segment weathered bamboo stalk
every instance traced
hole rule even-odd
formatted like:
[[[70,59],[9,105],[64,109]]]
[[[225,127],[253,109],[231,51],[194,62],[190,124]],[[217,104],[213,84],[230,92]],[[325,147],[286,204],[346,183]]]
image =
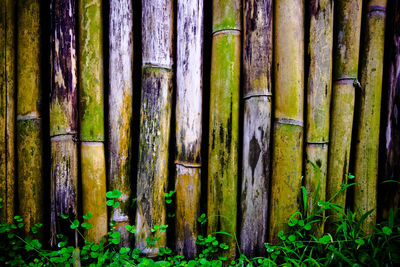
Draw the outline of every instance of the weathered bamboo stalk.
[[[386,16],[386,0],[370,0],[367,5],[365,41],[361,55],[361,78],[360,111],[358,123],[358,128],[357,143],[355,157],[355,174],[357,185],[354,192],[354,205],[356,209],[360,209],[363,214],[372,209],[375,209],[366,219],[363,224],[364,231],[372,234],[373,228],[369,226],[375,226],[376,222],[377,194],[378,165],[379,153],[379,137],[382,83],[384,55],[385,22]]]
[[[244,110],[243,149],[243,161],[241,201],[240,246],[241,252],[250,257],[264,254],[267,232],[269,185],[271,173],[271,146],[270,146],[272,102],[272,18],[272,0],[254,1],[245,1],[244,7],[243,50]]]
[[[310,24],[309,33],[310,37],[308,50],[310,59],[307,89],[307,113],[306,136],[306,157],[309,162],[305,162],[305,184],[307,191],[307,204],[309,215],[317,205],[314,201],[325,200],[326,190],[326,182],[328,158],[329,130],[329,117],[331,97],[332,65],[333,29],[333,11],[334,1],[327,1],[319,0],[317,1],[311,1],[309,6],[310,14]],[[321,235],[323,232],[323,224],[319,224],[315,229],[315,233]],[[315,165],[319,170],[314,170]]]
[[[142,250],[145,255],[156,256],[160,247],[166,245],[166,233],[159,230],[152,233],[151,229],[156,225],[162,225],[166,223],[166,215],[165,194],[167,189],[168,171],[168,158],[173,82],[173,27],[174,23],[173,0],[158,0],[150,1],[142,0],[142,81],[139,153],[137,191],[137,205],[136,220],[137,232],[135,242],[136,247]],[[147,244],[146,238],[160,238],[154,246]]]
[[[40,1],[36,0],[25,1],[17,1],[17,16],[18,20],[17,45],[17,116],[16,129],[17,133],[16,140],[18,164],[17,168],[18,172],[18,182],[19,212],[23,218],[25,223],[24,228],[26,233],[30,232],[35,223],[43,222],[43,170],[43,143],[41,111],[41,104],[42,94],[41,85],[40,62]]]
[[[304,87],[304,1],[300,0],[280,0],[275,3],[275,34],[274,39],[275,55],[274,59],[275,73],[275,116],[273,136],[274,144],[273,149],[272,166],[271,192],[269,238],[271,242],[276,242],[278,232],[286,229],[288,219],[294,212],[299,210],[301,179],[302,172],[303,144],[303,109]]]
[[[77,135],[77,65],[75,39],[75,0],[54,0],[50,2],[51,21],[50,38],[51,48],[50,55],[51,71],[50,94],[50,127],[51,151],[51,244],[55,246],[57,233],[65,233],[65,229],[70,225],[63,224],[64,220],[60,218],[61,214],[68,214],[71,220],[77,219],[78,213],[78,160],[77,145],[76,141]],[[77,233],[75,230],[75,245],[77,245]]]
[[[202,111],[203,37],[203,0],[178,0],[177,7],[177,43],[176,108],[176,179],[175,184],[177,205],[176,206],[176,248],[177,252],[191,258],[196,257],[196,242],[198,234],[197,220],[200,215],[200,191],[201,169],[201,147],[202,125]]]
[[[400,182],[400,123],[398,109],[400,106],[400,27],[400,1],[392,1],[391,13],[393,16],[387,26],[391,25],[391,34],[389,38],[388,67],[388,88],[384,89],[388,91],[387,107],[386,128],[385,138],[386,136],[385,151],[386,161],[384,165],[384,180],[395,180]],[[395,210],[400,207],[400,184],[396,183],[386,183],[382,185],[380,197],[378,198],[383,200],[378,204],[382,209],[382,217],[386,219],[388,218],[390,209]]]
[[[0,62],[1,67],[0,72],[0,127],[1,131],[0,136],[0,198],[2,197],[0,218],[4,221],[11,223],[15,214],[15,209],[16,185],[15,181],[16,177],[15,160],[15,98],[16,94],[15,79],[15,16],[15,2],[10,0],[0,2],[1,21],[0,22],[0,44],[1,48],[0,55]]]
[[[337,2],[335,12],[335,22],[337,29],[337,37],[334,45],[333,60],[333,83],[330,122],[330,143],[328,155],[328,166],[326,199],[331,200],[344,207],[346,198],[345,192],[338,195],[336,199],[332,200],[332,197],[341,189],[341,185],[347,183],[347,174],[349,170],[349,162],[352,131],[354,110],[355,92],[358,83],[357,79],[361,23],[362,4],[362,0],[346,0]],[[336,219],[331,216],[331,221]]]
[[[221,231],[236,235],[237,211],[237,195],[239,124],[239,111],[241,44],[241,2],[237,0],[225,1],[213,0],[212,45],[210,100],[209,144],[208,153],[209,157],[208,166],[208,191],[207,214],[208,216],[208,234]],[[229,245],[229,249],[225,253],[229,260],[234,258],[236,253],[235,240],[231,237],[223,235],[221,240]]]
[[[118,189],[122,194],[118,200],[120,206],[111,210],[109,221],[116,221],[116,230],[121,233],[121,242],[119,246],[130,247],[130,234],[126,229],[126,225],[130,224],[129,213],[132,198],[131,181],[132,175],[131,171],[132,139],[132,130],[131,132],[132,121],[133,79],[132,81],[133,59],[133,18],[132,1],[129,0],[119,1],[114,0],[110,2],[109,27],[109,55],[110,59],[109,68],[109,95],[108,134],[109,138],[108,147],[108,153],[109,167],[108,171],[109,183],[109,190]]]
[[[79,111],[80,124],[81,152],[82,204],[84,214],[91,212],[94,216],[88,221],[94,226],[85,233],[88,239],[97,242],[107,233],[106,179],[104,145],[104,99],[103,69],[102,20],[102,1],[98,0],[91,1],[85,0],[78,1],[79,9],[79,86],[80,90]]]

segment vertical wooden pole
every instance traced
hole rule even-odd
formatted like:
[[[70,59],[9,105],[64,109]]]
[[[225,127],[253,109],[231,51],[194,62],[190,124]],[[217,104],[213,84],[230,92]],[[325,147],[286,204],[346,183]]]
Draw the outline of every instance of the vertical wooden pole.
[[[132,198],[131,181],[132,176],[131,169],[132,143],[132,111],[133,89],[132,71],[133,69],[133,16],[132,1],[128,0],[111,0],[110,4],[109,27],[109,95],[108,134],[109,138],[108,147],[108,163],[109,190],[119,190],[122,194],[118,201],[120,202],[120,206],[111,210],[109,221],[115,221],[117,231],[121,233],[121,242],[119,246],[130,247],[130,235],[125,226],[130,223],[129,212]]]
[[[41,87],[40,60],[40,1],[36,0],[17,1],[17,19],[18,23],[17,42],[17,119],[16,126],[17,134],[16,143],[17,147],[19,212],[24,219],[24,228],[27,234],[35,223],[43,222],[43,165],[43,143],[41,111],[42,92]]]
[[[333,201],[332,198],[341,188],[341,184],[347,184],[347,176],[349,169],[349,162],[354,110],[355,92],[357,88],[357,82],[360,38],[361,24],[362,0],[344,0],[337,2],[335,12],[335,22],[337,30],[333,51],[333,81],[330,126],[330,143],[328,155],[328,169],[326,198],[344,207],[346,198],[345,192],[340,194]],[[335,217],[331,217],[333,221]]]
[[[81,162],[82,194],[83,214],[90,212],[94,215],[88,222],[94,225],[86,234],[88,239],[98,243],[107,232],[106,180],[104,141],[104,105],[103,64],[103,60],[102,1],[98,0],[91,1],[85,0],[78,0],[79,10],[79,86],[80,90],[79,99],[80,135],[81,141]]]
[[[177,7],[177,49],[176,102],[176,157],[175,161],[176,169],[175,185],[177,202],[176,207],[176,249],[178,253],[190,258],[196,257],[196,242],[198,233],[197,220],[200,215],[200,196],[201,160],[202,111],[203,45],[203,0],[178,0]]]
[[[173,84],[173,27],[174,23],[173,0],[142,0],[142,80],[139,152],[137,191],[137,205],[136,220],[137,232],[135,241],[137,248],[141,249],[144,254],[150,256],[156,256],[160,246],[166,246],[166,232],[157,231],[152,233],[152,226],[165,224],[166,218],[165,194],[167,189],[168,173],[168,158],[170,130],[171,108]],[[154,246],[147,245],[146,238],[161,238]]]
[[[274,43],[275,53],[274,57],[275,75],[275,116],[273,137],[274,143],[273,147],[272,166],[271,193],[269,239],[272,243],[278,240],[277,235],[279,231],[286,230],[288,220],[291,215],[300,208],[300,204],[303,149],[303,109],[304,87],[304,0],[280,0],[275,3],[274,9],[275,11],[275,20]]]
[[[306,157],[309,162],[305,162],[305,184],[307,191],[307,204],[309,215],[318,204],[313,201],[325,200],[326,190],[326,182],[328,158],[330,106],[331,99],[332,65],[333,29],[333,15],[334,1],[326,1],[321,0],[310,2],[309,7],[310,16],[309,41],[309,58],[310,58],[307,88],[307,113],[306,136]],[[323,223],[316,226],[315,233],[321,235],[323,232]],[[319,170],[314,170],[315,165]]]
[[[375,226],[376,222],[377,194],[378,165],[379,153],[379,137],[382,83],[383,69],[386,8],[386,0],[369,0],[367,6],[365,39],[363,49],[361,52],[361,64],[360,62],[361,75],[360,113],[358,117],[358,128],[357,143],[355,157],[355,177],[357,183],[354,193],[354,205],[356,209],[360,209],[363,214],[372,209],[375,210],[366,219],[363,224],[364,231],[372,234],[373,228],[369,226]]]
[[[209,131],[208,192],[207,213],[209,217],[208,224],[208,234],[221,231],[236,235],[237,210],[238,147],[239,137],[239,109],[241,45],[241,2],[237,0],[224,1],[220,0],[213,0],[212,43],[210,98],[210,114]],[[229,249],[225,254],[231,261],[236,255],[236,244],[234,238],[223,235],[221,240],[229,245]]]
[[[15,2],[10,0],[0,2],[1,21],[0,22],[0,44],[1,48],[0,55],[0,115],[0,178],[0,199],[2,197],[0,218],[4,221],[11,223],[15,214],[15,209],[16,185],[15,181],[16,177],[15,158],[15,98],[16,94],[15,71],[15,24]]]
[[[393,16],[389,21],[387,26],[391,28],[391,33],[389,37],[388,66],[388,88],[384,88],[388,91],[387,110],[385,138],[386,140],[384,149],[386,161],[384,165],[384,180],[395,180],[400,182],[400,123],[398,111],[400,104],[400,18],[400,1],[392,1],[391,12]],[[400,207],[400,184],[396,183],[385,183],[382,186],[379,196],[380,201],[379,205],[382,209],[382,217],[387,219],[389,214],[390,209],[395,210]]]
[[[257,255],[262,255],[265,251],[264,243],[266,242],[267,232],[269,185],[271,173],[271,152],[270,139],[271,135],[272,91],[272,15],[272,0],[255,1],[245,1],[243,12],[243,69],[244,91],[243,95],[244,101],[243,155],[242,175],[240,241],[240,248],[242,253],[251,258]]]
[[[50,93],[50,127],[51,149],[51,244],[55,245],[57,233],[65,233],[65,228],[70,225],[63,225],[64,220],[60,218],[60,214],[68,214],[72,220],[76,219],[78,214],[78,173],[77,132],[77,65],[75,39],[75,0],[52,0],[50,3],[51,21],[50,38],[51,47],[50,56],[51,70]],[[75,245],[77,245],[77,234],[75,231]]]

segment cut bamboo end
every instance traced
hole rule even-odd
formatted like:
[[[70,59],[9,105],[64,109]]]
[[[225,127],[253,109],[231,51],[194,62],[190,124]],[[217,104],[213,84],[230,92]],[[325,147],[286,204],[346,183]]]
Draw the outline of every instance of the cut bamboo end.
[[[232,29],[241,30],[241,0],[213,0],[213,16],[212,29],[213,33],[218,31]]]
[[[106,181],[105,164],[104,145],[100,142],[82,142],[80,147],[81,153],[81,168],[82,190],[82,200],[83,214],[92,213],[93,217],[88,220],[88,223],[93,225],[92,228],[85,232],[85,237],[89,240],[99,243],[103,236],[107,234],[107,217],[106,194]]]
[[[182,254],[191,259],[193,259],[197,254],[197,247],[196,242],[198,234],[198,224],[197,220],[200,216],[201,176],[201,168],[195,168],[187,167],[180,165],[176,165],[176,169],[175,190],[177,191],[176,196],[176,249],[179,254]]]
[[[270,216],[269,227],[269,238],[270,242],[275,243],[279,241],[278,232],[288,230],[287,222],[292,214],[300,209],[301,195],[301,189],[302,162],[303,152],[302,146],[303,136],[303,127],[297,125],[283,124],[275,122],[274,126],[273,141],[274,139],[273,153],[271,185]]]

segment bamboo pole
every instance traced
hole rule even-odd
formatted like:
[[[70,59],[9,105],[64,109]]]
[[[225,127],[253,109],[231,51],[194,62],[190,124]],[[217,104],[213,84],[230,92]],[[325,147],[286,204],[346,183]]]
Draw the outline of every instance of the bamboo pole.
[[[0,199],[2,197],[0,218],[4,221],[11,223],[15,214],[16,185],[15,181],[16,177],[15,158],[15,99],[16,93],[15,78],[15,28],[14,24],[15,20],[15,2],[10,0],[0,2],[1,21],[0,22],[0,40],[1,44],[0,59],[1,63],[0,78],[0,90],[1,94],[0,111],[0,127],[1,131],[0,136],[0,177],[2,177],[0,181]]]
[[[212,43],[210,98],[209,146],[208,153],[208,190],[207,213],[209,217],[208,224],[208,233],[221,232],[226,232],[232,235],[236,235],[237,211],[237,187],[238,169],[239,115],[240,76],[241,22],[241,3],[237,0],[225,1],[213,0]],[[224,254],[228,257],[228,261],[234,259],[236,252],[236,244],[234,238],[224,235],[221,240],[230,246]]]
[[[307,89],[307,113],[306,136],[306,157],[309,162],[305,162],[305,184],[307,191],[307,200],[308,213],[312,215],[313,209],[318,206],[314,201],[325,200],[329,136],[329,117],[331,96],[332,66],[333,30],[333,15],[334,1],[312,1],[309,6],[310,12],[310,25],[309,32],[310,38],[308,51],[310,59]],[[314,229],[316,234],[322,235],[324,226],[321,224]],[[319,170],[314,170],[315,165]]]
[[[378,165],[379,153],[379,137],[382,83],[383,69],[386,9],[386,0],[369,0],[367,6],[365,39],[363,49],[361,52],[361,86],[362,90],[360,96],[360,114],[359,112],[357,143],[355,157],[355,174],[357,185],[354,192],[354,205],[356,209],[360,209],[363,214],[372,209],[375,209],[366,219],[363,224],[363,228],[366,233],[372,233],[373,228],[369,226],[375,226],[376,222],[377,194]]]
[[[200,194],[201,170],[202,103],[203,45],[203,0],[190,1],[188,0],[179,0],[177,4],[177,43],[176,108],[176,154],[175,158],[176,172],[175,182],[176,196],[176,249],[178,253],[190,258],[194,258],[197,252],[196,243],[198,233],[197,220],[200,215]]]
[[[304,1],[300,0],[295,1],[291,0],[283,0],[275,2],[275,40],[274,44],[275,50],[274,64],[275,68],[275,117],[273,135],[274,144],[273,148],[271,190],[269,238],[270,242],[277,242],[277,235],[279,231],[287,229],[287,222],[289,218],[294,212],[299,210],[300,193],[302,169],[303,147],[303,109],[304,87]]]
[[[41,111],[41,101],[42,95],[41,86],[40,63],[40,1],[34,0],[17,1],[17,30],[17,110],[16,135],[17,156],[19,211],[24,220],[24,228],[26,233],[30,232],[35,223],[43,222],[44,217],[43,204],[43,158],[43,143]]]
[[[400,41],[400,1],[392,1],[392,7],[387,11],[391,10],[392,17],[387,26],[392,29],[389,36],[388,67],[388,78],[387,85],[388,97],[387,102],[386,129],[385,136],[386,140],[384,149],[386,160],[384,166],[384,180],[393,180],[400,181],[400,122],[398,119],[398,108],[400,105],[400,45],[399,39]],[[396,209],[400,208],[400,184],[396,183],[385,183],[382,186],[379,196],[380,201],[379,206],[382,207],[382,218],[387,219],[389,215],[390,209],[396,210]]]
[[[77,219],[78,215],[78,156],[76,139],[77,135],[77,65],[75,39],[75,0],[54,0],[50,2],[51,21],[50,38],[51,48],[50,55],[51,71],[50,94],[50,127],[51,149],[51,223],[50,227],[51,233],[51,244],[56,245],[56,235],[60,233],[65,233],[65,228],[69,229],[68,225],[63,224],[64,220],[60,218],[61,214],[68,214],[71,220]],[[77,232],[74,230],[75,240],[75,245],[77,245]]]
[[[94,226],[86,232],[87,239],[97,242],[107,233],[106,179],[104,145],[104,106],[103,93],[104,89],[103,78],[102,14],[102,1],[98,0],[93,1],[82,0],[78,1],[79,25],[79,81],[80,95],[79,106],[81,149],[81,169],[83,214],[90,212],[94,215],[89,221]]]
[[[141,94],[139,155],[137,183],[137,205],[136,220],[137,232],[135,242],[135,246],[148,256],[157,256],[158,248],[166,245],[166,233],[159,230],[154,232],[150,231],[154,225],[162,225],[166,223],[166,215],[165,194],[167,189],[168,171],[168,158],[173,80],[173,27],[174,23],[173,0],[158,0],[150,1],[142,0],[142,90]],[[147,239],[160,238],[154,246],[147,244]]]
[[[355,92],[357,85],[359,50],[361,24],[362,0],[337,1],[336,10],[335,21],[337,29],[337,35],[333,51],[334,66],[333,67],[333,82],[330,127],[330,145],[328,155],[328,164],[327,187],[326,197],[329,201],[341,188],[341,184],[347,184],[347,174],[349,170],[349,162],[352,131],[354,110]],[[332,201],[344,207],[346,198],[345,193],[341,193]],[[336,220],[334,216],[329,221]]]
[[[131,132],[132,118],[133,82],[132,78],[133,62],[133,18],[132,1],[127,0],[123,1],[112,0],[110,4],[109,27],[109,57],[110,61],[109,66],[109,100],[108,129],[109,142],[108,143],[108,153],[109,167],[108,171],[109,183],[109,190],[119,190],[122,194],[118,200],[120,206],[112,209],[109,219],[110,222],[115,221],[116,230],[121,233],[121,247],[130,247],[131,234],[126,230],[126,225],[130,224],[129,213],[132,198],[131,181],[132,131]]]
[[[245,1],[243,12],[243,50],[244,112],[243,147],[243,158],[241,202],[240,243],[241,252],[251,258],[257,255],[262,256],[265,251],[264,243],[266,242],[267,232],[269,185],[271,173],[271,147],[270,143],[272,102],[272,15],[272,0],[256,1]]]

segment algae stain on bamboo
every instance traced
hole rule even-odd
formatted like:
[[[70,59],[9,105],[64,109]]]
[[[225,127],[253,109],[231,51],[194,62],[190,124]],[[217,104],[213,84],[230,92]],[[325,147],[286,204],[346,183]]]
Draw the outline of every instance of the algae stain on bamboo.
[[[243,8],[244,26],[243,33],[244,37],[243,44],[244,115],[243,142],[243,160],[241,202],[240,243],[241,252],[250,257],[263,254],[265,250],[264,244],[267,240],[268,192],[271,173],[271,151],[270,140],[271,136],[272,90],[272,9],[272,1],[267,0],[263,1],[246,1]]]
[[[110,46],[109,83],[110,87],[109,94],[108,134],[109,138],[108,148],[109,154],[109,167],[108,171],[109,183],[109,190],[118,189],[122,194],[119,200],[120,206],[111,210],[109,221],[116,221],[116,230],[121,233],[121,246],[130,247],[131,236],[125,227],[130,224],[129,214],[132,194],[131,187],[131,180],[132,176],[131,169],[132,141],[131,143],[132,135],[131,127],[132,117],[133,84],[132,76],[133,64],[133,13],[131,1],[110,1],[109,34]]]

